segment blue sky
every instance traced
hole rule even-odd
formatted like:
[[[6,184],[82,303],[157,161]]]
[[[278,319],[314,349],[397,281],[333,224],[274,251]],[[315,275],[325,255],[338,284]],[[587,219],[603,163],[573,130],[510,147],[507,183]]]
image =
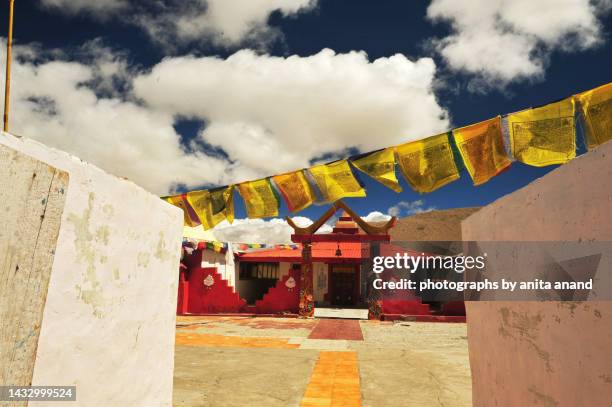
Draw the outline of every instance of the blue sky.
[[[264,0],[208,0],[126,2],[122,0],[40,0],[15,3],[16,72],[13,81],[14,102],[11,131],[62,148],[121,176],[125,176],[158,194],[229,183],[299,168],[313,159],[388,146],[558,99],[609,82],[612,63],[610,39],[612,1],[468,1]],[[531,168],[515,162],[510,170],[476,188],[464,171],[460,180],[428,195],[414,194],[402,179],[404,192],[397,194],[362,175],[369,197],[347,200],[361,214],[397,207],[402,217],[412,211],[484,205],[525,185],[554,168]],[[313,219],[326,208],[315,206],[299,214]],[[237,217],[245,216],[241,200],[237,199]],[[6,7],[1,8],[0,19],[6,22]],[[351,51],[361,52],[345,58]]]

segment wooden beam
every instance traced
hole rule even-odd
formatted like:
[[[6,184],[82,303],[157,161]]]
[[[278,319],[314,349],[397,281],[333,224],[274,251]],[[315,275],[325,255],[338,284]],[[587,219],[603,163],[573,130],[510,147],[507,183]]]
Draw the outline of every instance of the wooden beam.
[[[312,235],[338,210],[335,202],[320,218],[308,227],[300,227],[295,224],[289,216],[285,217],[287,222],[294,230],[296,235]]]
[[[4,110],[4,125],[3,130],[8,133],[9,127],[9,117],[10,95],[11,64],[12,58],[13,18],[14,4],[14,0],[9,0],[9,22],[7,40],[7,53],[6,68],[5,87]]]
[[[347,205],[341,200],[335,203],[338,208],[343,208],[359,226],[369,235],[377,235],[388,234],[388,230],[394,226],[397,220],[398,219],[394,216],[382,226],[375,226],[370,224],[365,221],[358,215]]]
[[[309,241],[312,242],[359,242],[382,241],[390,241],[389,235],[368,235],[346,234],[329,233],[331,234],[325,234],[303,235],[295,234],[291,235],[291,241],[298,243]]]
[[[341,200],[340,200],[333,203],[327,211],[316,221],[308,227],[298,227],[289,216],[285,217],[285,219],[289,225],[293,228],[295,233],[291,236],[310,235],[314,235],[326,221],[332,217],[339,209],[345,210],[349,215],[367,235],[373,236],[378,235],[388,235],[389,229],[396,225],[397,217],[393,217],[383,225],[379,226],[375,226],[370,224],[365,221],[358,215],[346,204]],[[293,240],[293,236],[292,241],[296,242],[299,240]],[[318,240],[321,241],[331,241],[329,240]],[[312,239],[312,241],[317,241],[316,239]],[[355,240],[346,240],[350,242]],[[380,239],[372,239],[376,241]],[[333,235],[338,236],[338,234]]]

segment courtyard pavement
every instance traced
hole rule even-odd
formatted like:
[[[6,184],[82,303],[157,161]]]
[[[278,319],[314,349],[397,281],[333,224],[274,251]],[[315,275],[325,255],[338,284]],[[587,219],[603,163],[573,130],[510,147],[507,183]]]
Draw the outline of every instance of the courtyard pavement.
[[[179,316],[177,322],[174,380],[174,406],[221,406],[225,407],[292,406],[308,407],[321,406],[369,406],[373,407],[396,406],[471,406],[471,382],[468,357],[466,323],[450,323],[390,322],[325,319]]]

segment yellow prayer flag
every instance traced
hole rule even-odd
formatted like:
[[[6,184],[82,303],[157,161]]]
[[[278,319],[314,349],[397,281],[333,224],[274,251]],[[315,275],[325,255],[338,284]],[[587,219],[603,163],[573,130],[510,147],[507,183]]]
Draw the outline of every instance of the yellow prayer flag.
[[[261,218],[278,216],[278,212],[279,204],[278,199],[268,179],[262,179],[243,183],[238,185],[239,192],[245,203],[248,218]]]
[[[612,139],[612,82],[592,90],[582,93],[576,96],[579,102],[584,120],[584,124],[588,147],[590,149],[594,148]]]
[[[393,148],[388,148],[383,150],[375,152],[364,157],[352,161],[352,164],[361,171],[365,173],[396,192],[401,192],[402,190],[395,173],[395,156]]]
[[[188,202],[184,193],[180,195],[170,196],[164,198],[167,202],[182,209],[184,216],[184,224],[191,227],[195,227],[201,224],[195,212]]]
[[[576,156],[574,110],[574,98],[568,98],[561,101],[537,108],[529,109],[508,115],[508,124],[510,136],[512,153],[516,159],[526,164],[538,167],[557,164],[563,164]]]
[[[197,214],[205,230],[210,229],[226,219],[231,223],[234,219],[233,196],[233,185],[227,187],[210,190],[192,191],[187,194],[187,199]]]
[[[453,133],[456,143],[465,165],[475,185],[483,184],[509,166],[512,162],[507,156],[504,146],[503,137],[501,127],[501,116],[465,127],[453,130]]]
[[[210,190],[211,202],[211,209],[213,220],[217,223],[223,220],[227,220],[231,224],[234,219],[234,209],[233,196],[234,186],[232,185],[227,187]]]
[[[348,161],[345,159],[329,164],[316,166],[309,169],[322,196],[322,199],[327,202],[334,202],[342,198],[349,197],[362,197],[366,196],[366,192],[357,180],[353,174]]]
[[[395,147],[398,163],[405,178],[415,191],[421,193],[425,193],[433,191],[459,178],[459,174],[454,159],[448,137],[448,133],[444,133],[439,135],[408,143]]]
[[[314,194],[302,170],[275,176],[272,179],[280,191],[290,211],[294,212],[302,210],[309,206],[314,202],[315,198]]]

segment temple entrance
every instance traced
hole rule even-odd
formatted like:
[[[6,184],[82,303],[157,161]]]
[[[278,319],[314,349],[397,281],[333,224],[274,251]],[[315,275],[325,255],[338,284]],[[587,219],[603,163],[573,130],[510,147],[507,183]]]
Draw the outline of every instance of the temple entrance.
[[[358,301],[358,293],[359,281],[358,265],[346,265],[330,265],[330,281],[329,294],[330,302],[332,306],[355,306]]]
[[[363,251],[363,244],[376,241],[381,242],[390,242],[388,230],[395,225],[397,219],[393,217],[381,225],[372,225],[365,221],[339,199],[315,222],[306,227],[299,227],[290,217],[286,218],[287,223],[293,228],[294,232],[291,236],[292,242],[301,244],[301,260],[299,313],[301,317],[314,317],[315,306],[313,276],[313,259],[318,258],[324,262],[330,264],[328,271],[328,290],[326,298],[332,306],[351,307],[367,300],[369,307],[369,315],[373,318],[379,318],[381,313],[378,298],[360,298],[360,265],[365,259]],[[340,209],[344,210],[330,234],[315,233]]]

